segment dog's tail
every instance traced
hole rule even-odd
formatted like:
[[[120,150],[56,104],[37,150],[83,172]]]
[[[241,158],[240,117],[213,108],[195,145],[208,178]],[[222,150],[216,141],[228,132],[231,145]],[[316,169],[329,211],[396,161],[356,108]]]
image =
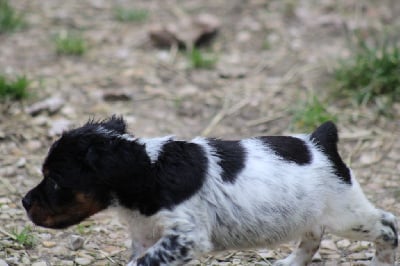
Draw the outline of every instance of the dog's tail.
[[[330,121],[324,123],[320,126],[311,134],[310,139],[318,146],[331,162],[335,173],[342,181],[346,183],[351,184],[351,175],[349,169],[343,161],[338,152],[337,145],[339,139],[338,136],[338,132],[336,127],[334,123]]]

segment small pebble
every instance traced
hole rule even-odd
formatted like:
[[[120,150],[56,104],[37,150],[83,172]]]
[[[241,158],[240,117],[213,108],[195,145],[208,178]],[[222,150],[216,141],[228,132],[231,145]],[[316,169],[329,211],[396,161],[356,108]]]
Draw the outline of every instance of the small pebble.
[[[71,126],[71,121],[70,121],[66,119],[60,119],[53,121],[53,122],[50,129],[49,130],[48,134],[52,137],[54,136],[61,135],[63,131],[64,131],[69,128],[70,124]]]
[[[345,239],[338,241],[336,244],[338,248],[346,248],[350,246],[351,244],[351,242],[349,240]]]
[[[31,263],[30,259],[28,258],[30,257],[24,256],[23,256],[21,260],[21,262],[25,265],[30,265]],[[1,263],[0,265],[1,266]]]
[[[90,265],[92,262],[92,260],[88,258],[80,257],[79,257],[75,259],[75,263],[77,263],[79,265]]]
[[[12,202],[10,198],[4,197],[0,197],[0,204],[8,204]]]
[[[49,233],[40,233],[39,236],[43,241],[47,241],[51,239],[52,237],[53,236]]]
[[[256,266],[269,266],[272,264],[270,263],[266,263],[268,262],[259,261],[261,262],[257,262],[253,265]]]
[[[331,250],[337,250],[337,247],[334,241],[329,239],[324,239],[326,240],[322,240],[321,244],[321,248],[323,248]]]
[[[71,235],[70,237],[69,246],[71,250],[75,250],[74,251],[79,249],[82,248],[82,247],[84,243],[84,238],[78,235]]]
[[[44,241],[43,240],[42,245],[47,248],[51,248],[57,245],[57,243],[53,241]]]
[[[313,257],[312,260],[314,262],[321,262],[322,260],[322,258],[319,252],[316,252]]]
[[[37,261],[39,262],[35,262],[31,265],[34,266],[47,266],[47,263],[44,261]]]
[[[362,260],[366,258],[366,256],[364,252],[359,252],[357,253],[353,253],[348,255],[348,258],[354,260]]]
[[[16,167],[21,168],[25,166],[27,160],[25,159],[27,158],[22,157],[17,161],[16,166]]]
[[[60,265],[67,266],[73,266],[74,264],[74,262],[73,261],[63,260],[61,262],[60,260]]]
[[[239,259],[233,259],[232,262],[234,265],[240,265],[241,264],[241,260]]]

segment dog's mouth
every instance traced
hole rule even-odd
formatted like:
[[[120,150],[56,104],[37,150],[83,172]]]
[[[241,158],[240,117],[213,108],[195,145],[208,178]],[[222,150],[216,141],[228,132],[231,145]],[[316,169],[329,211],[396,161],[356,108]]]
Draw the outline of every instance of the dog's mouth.
[[[77,213],[74,215],[70,213],[60,214],[55,214],[50,212],[45,209],[37,208],[33,207],[28,211],[28,215],[32,222],[39,226],[55,229],[62,229],[77,224],[86,218],[91,215],[82,215],[81,213]]]
[[[33,203],[31,207],[27,211],[28,216],[36,225],[48,228],[57,229],[62,229],[79,223],[85,219],[98,212],[102,210],[106,207],[99,203],[95,201],[90,197],[82,193],[76,193],[74,200],[63,206],[58,206],[55,208],[50,208],[37,202]]]

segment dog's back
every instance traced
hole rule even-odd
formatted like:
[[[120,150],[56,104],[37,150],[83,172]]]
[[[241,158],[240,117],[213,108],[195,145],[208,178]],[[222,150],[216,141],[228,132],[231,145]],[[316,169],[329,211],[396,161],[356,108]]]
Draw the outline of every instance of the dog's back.
[[[192,141],[203,147],[207,154],[208,162],[208,174],[203,188],[192,200],[200,199],[207,211],[209,226],[214,244],[218,249],[237,248],[277,244],[292,238],[302,231],[306,231],[318,221],[324,214],[329,196],[335,194],[341,190],[350,189],[348,182],[344,182],[344,177],[337,174],[337,165],[346,167],[337,152],[337,131],[333,123],[327,122],[310,135],[259,137],[238,141],[234,144],[222,141],[199,138]],[[221,153],[225,155],[230,148],[223,145],[240,147],[241,152],[230,151],[231,156],[220,157]],[[243,167],[232,172],[232,164],[229,160]],[[351,178],[346,176],[346,180]]]

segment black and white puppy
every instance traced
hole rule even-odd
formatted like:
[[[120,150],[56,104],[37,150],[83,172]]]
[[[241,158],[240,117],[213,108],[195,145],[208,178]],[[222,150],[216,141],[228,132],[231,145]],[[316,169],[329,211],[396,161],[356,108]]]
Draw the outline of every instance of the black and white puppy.
[[[39,185],[27,193],[22,202],[31,220],[38,225],[51,228],[64,228],[78,223],[90,216],[108,207],[116,207],[129,226],[132,240],[132,259],[129,265],[153,266],[164,265],[183,265],[201,254],[229,249],[241,249],[270,246],[295,239],[300,239],[299,247],[287,258],[277,261],[274,265],[305,265],[310,262],[319,245],[324,230],[353,239],[373,241],[376,246],[376,254],[371,265],[394,265],[396,248],[398,244],[396,220],[392,214],[376,208],[368,201],[350,169],[345,165],[337,151],[338,134],[335,125],[328,121],[311,134],[291,136],[277,136],[257,137],[235,141],[214,139],[198,137],[190,141],[176,140],[172,137],[154,138],[136,138],[128,134],[123,119],[115,116],[101,122],[90,121],[82,127],[65,132],[51,147],[43,166],[44,179]]]

